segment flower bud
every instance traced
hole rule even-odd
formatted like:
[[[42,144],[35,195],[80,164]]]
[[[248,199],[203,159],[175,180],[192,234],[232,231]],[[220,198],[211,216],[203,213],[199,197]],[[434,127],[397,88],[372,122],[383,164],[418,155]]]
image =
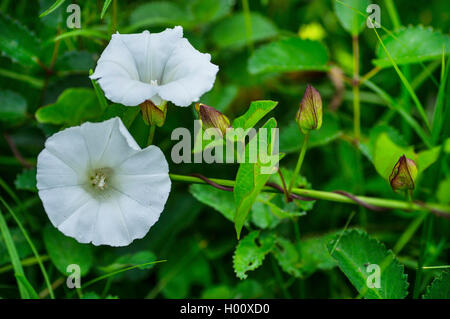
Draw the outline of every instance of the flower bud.
[[[405,157],[403,154],[395,165],[392,172],[389,177],[390,185],[394,191],[403,190],[413,190],[415,186],[415,181],[417,176],[418,170],[416,165],[414,161]]]
[[[160,106],[155,105],[152,101],[148,100],[145,100],[144,102],[140,104],[140,109],[141,107],[142,114],[144,121],[147,125],[153,125],[153,124],[159,127],[163,126],[164,122],[165,122],[167,110],[167,106],[165,102]]]
[[[315,88],[308,84],[304,95],[300,104],[300,106],[296,116],[296,120],[302,132],[305,134],[311,130],[321,129],[320,128],[322,125],[322,102],[320,94]]]
[[[203,129],[216,128],[219,132],[222,137],[225,136],[227,128],[231,127],[230,126],[230,122],[228,118],[224,114],[209,106],[201,103],[195,103],[195,109],[198,113],[200,121],[201,119]]]

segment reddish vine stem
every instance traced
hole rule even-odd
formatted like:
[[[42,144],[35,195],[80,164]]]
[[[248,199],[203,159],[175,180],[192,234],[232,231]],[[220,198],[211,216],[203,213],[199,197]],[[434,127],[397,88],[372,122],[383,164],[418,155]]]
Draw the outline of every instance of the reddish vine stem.
[[[29,169],[34,167],[33,165],[24,158],[16,146],[15,143],[11,137],[7,132],[4,132],[3,135],[14,156],[19,162],[24,167]]]
[[[333,191],[331,192],[336,193],[347,197],[351,199],[358,204],[367,209],[375,211],[385,211],[389,210],[389,209],[376,206],[369,204],[359,199],[354,195],[350,193],[344,191],[336,190],[338,191]]]
[[[357,204],[367,209],[374,211],[387,211],[392,209],[377,206],[373,205],[361,200],[356,196],[350,193],[340,190],[335,191],[331,191],[334,193],[339,194],[348,198],[355,202]],[[206,183],[218,189],[226,191],[232,192],[234,188],[233,187],[225,186],[219,184],[202,175],[197,173],[194,173],[189,175],[195,177],[196,177],[202,180]],[[443,217],[449,219],[449,215],[437,209],[428,207],[425,203],[418,201],[414,201],[414,203],[421,206],[425,208],[434,214],[438,216]],[[305,197],[295,194],[290,193],[289,196],[289,202],[293,199],[304,201],[313,201],[318,199],[313,198]],[[277,184],[272,182],[267,182],[266,186],[273,188],[285,194],[286,190],[287,189]]]

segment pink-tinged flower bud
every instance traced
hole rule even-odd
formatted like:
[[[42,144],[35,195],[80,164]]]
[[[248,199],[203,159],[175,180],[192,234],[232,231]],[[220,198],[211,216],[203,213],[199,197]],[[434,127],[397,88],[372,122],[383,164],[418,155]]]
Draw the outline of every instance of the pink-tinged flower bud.
[[[222,137],[225,136],[227,128],[231,127],[229,119],[224,114],[209,106],[201,103],[195,103],[195,109],[199,116],[200,121],[201,119],[203,129],[216,128]]]
[[[415,182],[418,172],[417,166],[413,160],[409,159],[403,154],[395,165],[392,172],[389,177],[390,185],[394,191],[413,190],[415,186]]]
[[[304,95],[300,104],[300,106],[296,116],[296,120],[302,132],[305,134],[311,130],[315,130],[319,129],[322,125],[322,102],[320,94],[315,88],[308,84]]]
[[[167,110],[167,106],[165,102],[160,106],[155,105],[152,101],[148,100],[145,100],[144,102],[140,104],[140,109],[141,107],[142,114],[144,121],[147,125],[153,125],[153,124],[159,127],[163,126],[164,122],[165,122]]]

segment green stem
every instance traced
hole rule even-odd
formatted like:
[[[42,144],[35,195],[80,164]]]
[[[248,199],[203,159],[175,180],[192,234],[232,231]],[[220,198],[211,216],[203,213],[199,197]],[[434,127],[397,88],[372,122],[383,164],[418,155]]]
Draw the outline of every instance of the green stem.
[[[248,0],[242,0],[242,3],[244,15],[245,24],[246,32],[246,38],[248,47],[250,52],[253,52],[252,30],[251,15]]]
[[[155,132],[156,127],[155,124],[151,124],[149,130],[148,138],[147,142],[147,146],[152,145],[152,144],[154,138]]]
[[[291,296],[289,292],[286,288],[280,271],[278,267],[279,267],[275,259],[275,257],[271,256],[272,267],[277,281],[278,282],[282,292],[285,299],[291,299]]]
[[[385,6],[392,21],[394,28],[394,30],[399,28],[401,25],[401,24],[397,9],[396,8],[393,0],[385,0]]]
[[[418,263],[418,267],[417,269],[413,292],[413,298],[416,299],[418,298],[421,290],[423,277],[423,268],[425,261],[427,253],[428,244],[430,241],[432,233],[432,222],[433,220],[431,216],[427,216],[424,223],[421,241],[420,248],[420,253]]]
[[[33,243],[30,238],[27,231],[26,231],[21,222],[17,217],[10,207],[2,197],[0,195],[0,201],[6,208],[13,218],[17,224],[23,235],[25,239],[29,245],[34,255],[42,273],[45,282],[49,291],[50,297],[55,300],[55,296],[53,292],[49,278],[49,277],[43,264],[43,263],[42,259]]]
[[[360,137],[360,113],[359,80],[359,45],[358,36],[354,35],[352,38],[353,58],[353,93],[354,99],[353,97],[354,115],[354,132],[355,138],[359,143]]]
[[[438,210],[444,214],[448,214],[450,217],[450,206],[433,203],[426,203],[420,204],[397,200],[363,196],[356,196],[357,199],[374,206],[390,209],[396,209],[410,211],[421,211],[425,210],[427,211]],[[297,188],[293,188],[292,193],[302,196],[313,198],[319,200],[325,200],[335,202],[352,204],[356,204],[353,200],[343,195],[336,193],[311,189]],[[208,184],[198,177],[174,174],[168,174],[173,181],[191,183]],[[236,181],[223,179],[210,178],[208,179],[222,186],[234,187]],[[262,191],[274,193],[282,193],[282,192],[270,187],[265,186]]]
[[[297,177],[300,171],[306,152],[309,139],[309,132],[308,132],[304,135],[304,139],[302,147],[300,151],[298,161],[290,182],[288,190],[288,194],[290,194],[292,190],[295,183]]]

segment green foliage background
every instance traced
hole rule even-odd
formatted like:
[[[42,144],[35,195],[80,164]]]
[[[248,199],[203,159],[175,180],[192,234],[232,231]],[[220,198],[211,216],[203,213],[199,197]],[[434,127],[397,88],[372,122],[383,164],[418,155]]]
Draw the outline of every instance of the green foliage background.
[[[420,210],[377,212],[359,206],[324,200],[285,202],[282,194],[260,192],[266,181],[265,177],[255,176],[259,184],[252,188],[247,177],[254,168],[237,164],[174,164],[169,160],[170,172],[177,174],[201,173],[206,176],[238,181],[234,194],[203,185],[191,185],[174,181],[172,191],[161,218],[144,238],[122,248],[83,246],[52,228],[37,195],[34,165],[47,137],[63,128],[119,116],[141,146],[146,147],[148,130],[137,108],[128,108],[105,101],[88,76],[113,32],[132,33],[148,29],[154,33],[176,25],[183,26],[185,35],[197,50],[211,53],[213,62],[221,67],[213,90],[203,96],[200,101],[226,113],[236,127],[280,127],[281,170],[289,182],[303,139],[294,118],[308,82],[321,93],[324,104],[323,128],[311,135],[302,173],[294,186],[327,191],[342,190],[355,194],[404,201],[403,195],[393,193],[386,179],[398,158],[404,154],[418,163],[419,175],[413,199],[448,207],[450,203],[450,106],[448,76],[450,8],[446,1],[379,0],[382,28],[367,29],[364,16],[348,7],[364,12],[369,1],[349,0],[306,1],[285,0],[70,1],[81,6],[81,29],[67,29],[67,1],[1,0],[0,5],[0,122],[1,127],[0,152],[0,298],[188,298],[446,298],[450,297],[449,265],[449,220]],[[156,131],[155,142],[170,159],[172,129],[179,127],[193,129],[194,109],[169,105],[166,124]],[[71,290],[65,286],[67,265],[74,263],[82,266],[82,290]],[[381,288],[369,288],[366,284],[368,263],[381,266]],[[359,43],[359,73],[363,80],[356,93],[352,85],[355,56],[351,37]],[[355,103],[361,108],[360,144],[355,142],[353,111]],[[268,181],[281,184],[278,174]],[[55,293],[46,290],[50,282]]]

